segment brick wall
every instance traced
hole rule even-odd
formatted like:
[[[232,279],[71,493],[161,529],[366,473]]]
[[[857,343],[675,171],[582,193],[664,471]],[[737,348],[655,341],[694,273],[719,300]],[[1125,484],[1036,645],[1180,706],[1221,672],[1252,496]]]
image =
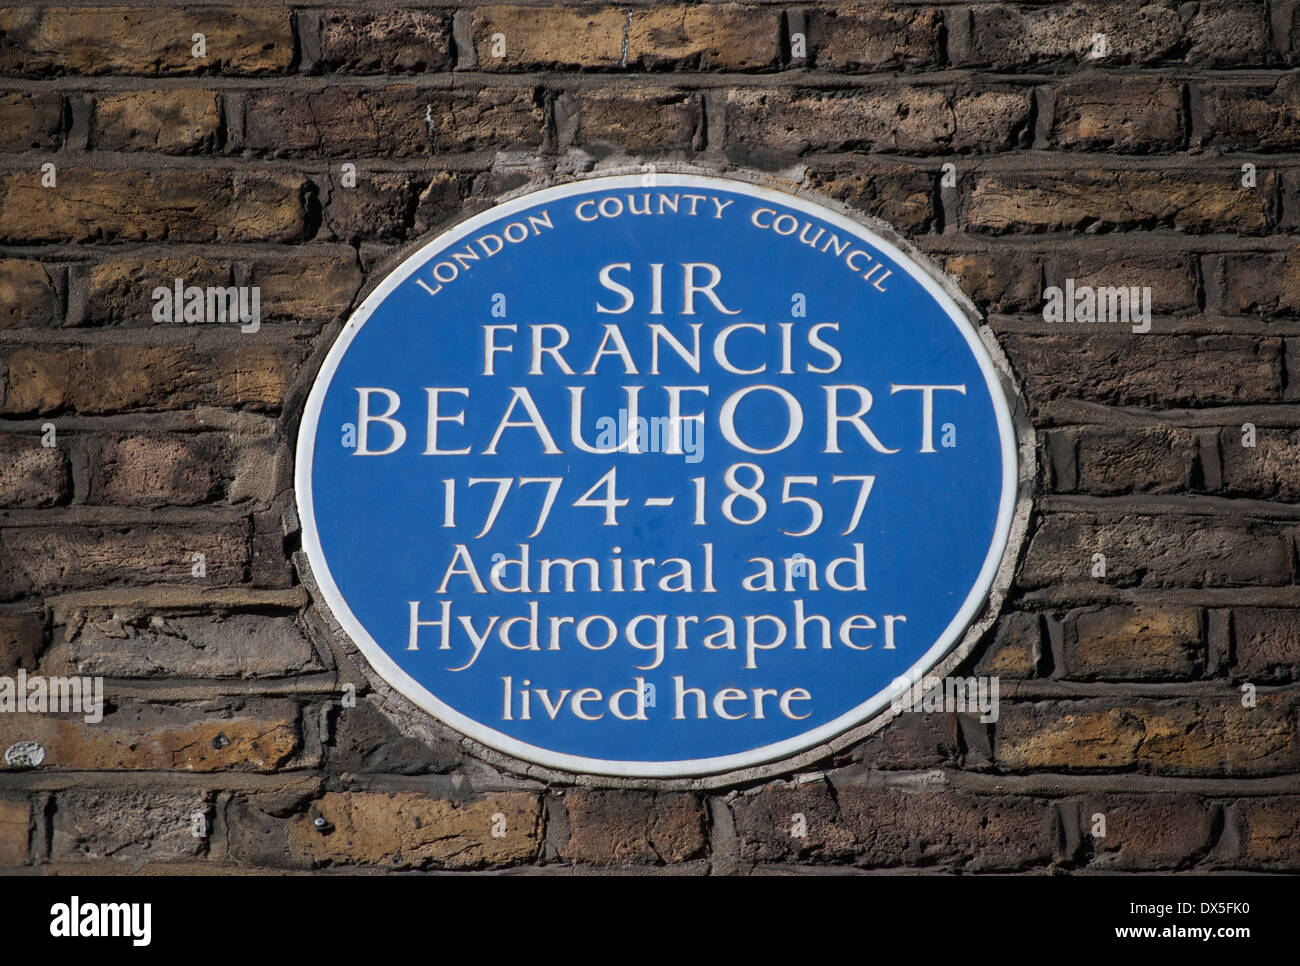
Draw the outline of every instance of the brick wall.
[[[436,6],[399,3],[3,8],[0,22],[0,673],[102,674],[110,707],[102,724],[72,716],[0,715],[0,747],[37,740],[46,752],[39,768],[0,768],[0,866],[39,871],[632,867],[719,874],[775,867],[934,868],[963,871],[1300,869],[1300,585],[1300,391],[1290,374],[1300,353],[1300,76],[1300,3],[1156,2]],[[293,568],[292,451],[297,417],[322,354],[375,272],[409,242],[517,187],[602,166],[662,160],[747,169],[842,200],[891,224],[950,273],[986,316],[1017,373],[1040,448],[1031,535],[1001,619],[963,670],[1000,676],[1003,706],[995,725],[961,714],[905,714],[860,744],[789,779],[713,789],[631,789],[537,781],[472,758],[448,734],[404,735],[378,707],[354,661],[334,648]],[[261,329],[154,322],[150,291],[173,280],[261,286]],[[1065,280],[1152,288],[1152,329],[1043,321],[1043,290]]]

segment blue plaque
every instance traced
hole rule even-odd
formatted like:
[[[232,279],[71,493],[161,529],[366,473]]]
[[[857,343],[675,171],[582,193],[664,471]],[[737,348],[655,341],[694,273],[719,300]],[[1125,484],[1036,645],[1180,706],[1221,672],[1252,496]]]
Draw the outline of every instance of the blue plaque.
[[[974,326],[933,277],[897,246],[829,207],[745,181],[664,173],[589,179],[520,196],[463,222],[417,250],[376,287],[340,332],[311,390],[297,444],[296,487],[305,551],[324,603],[380,676],[421,708],[484,746],[559,770],[636,777],[694,777],[784,759],[832,739],[889,707],[895,679],[931,669],[955,646],[986,601],[1007,545],[1017,494],[1017,440],[997,370]]]

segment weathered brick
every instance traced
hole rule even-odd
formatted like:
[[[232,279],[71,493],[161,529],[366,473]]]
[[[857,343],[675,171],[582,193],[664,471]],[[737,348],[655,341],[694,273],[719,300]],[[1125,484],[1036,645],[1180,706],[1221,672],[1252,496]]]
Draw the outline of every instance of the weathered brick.
[[[135,435],[114,435],[106,437],[96,446],[91,465],[90,502],[147,506],[190,505],[212,501],[221,495],[233,469],[231,463],[232,447],[218,434],[168,434],[155,436]]]
[[[1264,171],[1259,174],[1257,188],[1247,190],[1239,185],[1238,172],[1208,172],[1193,170],[1124,170],[1089,168],[1068,173],[1010,174],[978,174],[968,180],[972,185],[964,207],[964,224],[969,230],[996,233],[1160,229],[1171,229],[1192,233],[1223,231],[1261,233],[1271,229],[1275,218],[1273,199],[1276,191],[1276,173]]]
[[[1295,700],[1284,695],[1261,695],[1255,708],[1242,707],[1238,691],[1227,689],[1224,698],[1175,703],[1144,701],[1120,704],[1047,702],[1028,704],[1003,702],[1000,719],[995,728],[995,758],[1000,767],[1015,770],[1144,770],[1162,774],[1257,775],[1293,771],[1300,760],[1300,748],[1297,744]]]
[[[937,174],[922,168],[886,162],[843,162],[832,165],[811,163],[808,170],[809,187],[887,222],[900,231],[920,233],[929,230],[935,222],[934,191],[937,184]]]
[[[249,282],[259,287],[261,314],[264,321],[298,321],[317,324],[338,320],[348,313],[363,282],[362,272],[353,249],[341,247],[315,249],[303,247],[285,255],[254,260],[250,265]],[[311,279],[310,284],[304,286],[303,279]]]
[[[763,146],[772,151],[802,154],[812,150],[855,150],[926,154],[952,150],[996,150],[1017,144],[1032,110],[1029,95],[1022,91],[987,91],[957,94],[943,88],[910,86],[855,90],[848,93],[745,88],[728,92],[725,109],[727,141],[742,153]]]
[[[1300,500],[1300,430],[1286,429],[1256,428],[1254,447],[1243,446],[1243,430],[1237,426],[1220,431],[1223,488],[1226,493],[1293,502]]]
[[[493,70],[555,68],[561,69],[618,68],[623,56],[627,14],[613,6],[576,8],[494,5],[474,8],[470,31],[479,69]],[[496,56],[492,48],[499,43],[504,43],[504,56]]]
[[[979,659],[975,669],[976,675],[1026,679],[1036,676],[1043,646],[1041,620],[1038,614],[1013,612],[1003,615],[999,620],[993,642]]]
[[[324,70],[366,73],[429,72],[448,70],[454,65],[451,40],[451,18],[442,11],[397,9],[381,11],[332,11],[321,15],[319,64]]]
[[[1108,796],[1083,800],[1080,809],[1080,832],[1084,841],[1090,843],[1093,855],[1088,867],[1116,871],[1184,868],[1192,864],[1213,842],[1216,824],[1216,808],[1212,803],[1184,796]],[[1105,837],[1093,836],[1095,816],[1105,816]]]
[[[244,148],[276,156],[313,155],[360,157],[401,157],[483,149],[541,145],[543,112],[531,88],[479,88],[471,91],[435,92],[394,84],[380,89],[333,87],[305,94],[262,93],[249,99],[245,119]]]
[[[205,170],[118,171],[63,168],[58,171],[58,188],[41,188],[39,173],[11,173],[0,175],[0,239],[15,243],[109,240],[128,241],[293,241],[305,236],[310,183],[304,175],[278,172],[224,172]]]
[[[1199,312],[1198,294],[1199,272],[1195,256],[1179,254],[1149,254],[1132,252],[1130,245],[1117,249],[1073,251],[1062,255],[1053,254],[1043,258],[1044,288],[1052,286],[1064,289],[1067,279],[1074,279],[1076,293],[1083,285],[1092,288],[1149,288],[1151,313],[1155,315]],[[1044,297],[1035,308],[1041,311],[1046,301]]]
[[[90,146],[101,150],[122,151],[144,150],[172,154],[211,152],[217,147],[221,122],[220,98],[216,93],[197,89],[177,89],[173,90],[101,94],[95,98],[90,130]]]
[[[919,791],[856,785],[836,785],[833,794],[823,782],[798,785],[776,784],[731,799],[741,857],[751,861],[770,862],[790,859],[843,862],[869,867],[928,866],[960,867],[972,871],[1023,868],[1046,863],[1053,857],[1055,837],[1050,803],[1009,796],[975,796],[952,791]],[[792,836],[795,813],[805,816],[806,837]]]
[[[50,151],[57,150],[61,143],[63,112],[62,98],[57,92],[44,91],[31,93],[0,93],[0,152],[20,152],[32,150]]]
[[[293,616],[258,613],[234,613],[191,615],[138,614],[118,609],[72,612],[63,631],[69,658],[79,673],[118,678],[176,677],[183,678],[251,678],[280,677],[321,670],[321,665],[303,631]]]
[[[1265,318],[1280,317],[1293,317],[1300,313],[1300,255],[1288,253],[1274,253],[1230,254],[1223,257],[1223,281],[1225,312],[1235,315],[1257,315]]]
[[[28,859],[31,813],[29,801],[5,798],[0,800],[0,867],[15,867],[27,864]]]
[[[2,412],[13,414],[50,414],[70,409],[87,415],[146,409],[185,409],[197,405],[245,407],[257,410],[277,410],[282,405],[289,383],[306,353],[304,347],[257,344],[244,347],[198,349],[191,347],[103,346],[14,348],[4,355],[8,377]]]
[[[212,259],[197,255],[162,255],[156,256],[125,255],[106,258],[89,267],[87,294],[84,313],[80,321],[86,324],[113,322],[150,326],[158,324],[151,317],[157,303],[152,295],[159,286],[174,292],[175,279],[181,279],[185,286],[214,286],[225,287],[232,284],[231,261],[223,259]]]
[[[380,173],[364,176],[353,189],[332,188],[325,212],[325,222],[332,237],[345,242],[398,240],[418,235],[459,212],[461,207],[461,186],[456,176],[445,171],[431,176],[395,173]]]
[[[944,269],[956,279],[960,290],[986,312],[1010,313],[1028,310],[1037,310],[1042,304],[1040,253],[1005,249],[995,254],[979,252],[940,256]]]
[[[351,773],[418,774],[448,772],[462,763],[463,756],[458,746],[452,742],[443,740],[429,741],[403,735],[387,717],[362,699],[353,707],[340,710],[334,722],[334,760],[343,771]]]
[[[1244,608],[1234,608],[1232,613],[1234,669],[1237,674],[1253,680],[1293,680],[1300,676],[1300,611],[1284,608]]]
[[[901,714],[882,728],[852,747],[851,760],[874,768],[887,769],[908,769],[931,768],[955,763],[960,755],[956,714],[942,713],[911,712]]]
[[[1063,325],[1062,335],[1040,336],[1006,333],[1000,340],[1023,384],[1028,399],[1035,410],[1049,400],[1078,399],[1122,405],[1196,406],[1281,401],[1283,384],[1282,344],[1277,338],[1246,336],[1158,336],[1108,335],[1087,324]]]
[[[1167,493],[1187,490],[1196,470],[1199,450],[1196,435],[1189,430],[1160,426],[1121,426],[1087,427],[1069,433],[1076,450],[1077,482],[1072,489],[1077,492],[1101,495],[1141,492]]]
[[[235,583],[243,580],[248,564],[247,525],[238,523],[201,527],[170,525],[151,527],[88,526],[9,528],[0,531],[0,596],[11,598],[25,594],[92,587],[108,582],[141,584],[155,582]],[[193,553],[204,553],[206,576],[201,578],[192,575]]]
[[[689,151],[703,147],[703,108],[699,95],[677,91],[621,85],[615,90],[584,92],[567,100],[566,107],[573,115],[573,142],[579,144],[611,144],[628,151],[647,153],[670,151]]]
[[[58,796],[52,823],[51,857],[56,860],[107,861],[122,863],[166,862],[191,859],[206,853],[208,840],[193,834],[195,815],[202,815],[210,826],[211,812],[207,796],[202,793],[106,790],[68,790]]]
[[[1276,586],[1291,583],[1291,551],[1285,528],[1277,523],[1235,517],[1144,512],[1134,509],[1120,516],[1070,512],[1048,513],[1032,537],[1018,581],[1025,588],[1040,587],[1060,582],[1092,579],[1093,553],[1105,555],[1106,572],[1105,583],[1123,586],[1166,587]]]
[[[1000,4],[977,5],[971,10],[972,22],[969,49],[959,52],[955,62],[964,65],[983,64],[1004,68],[1093,60],[1093,36],[1104,33],[1108,55],[1099,62],[1110,64],[1180,62],[1202,65],[1263,65],[1277,60],[1270,41],[1267,9],[1263,3],[1234,4],[1226,2],[1178,5],[1170,0],[1158,3],[1131,0],[1120,3],[1091,2],[1035,6]]]
[[[751,70],[776,67],[779,55],[780,13],[774,9],[727,3],[713,3],[705,5],[650,5],[633,11],[627,30],[627,67],[634,69]]]
[[[46,74],[182,74],[206,71],[237,74],[285,71],[294,59],[294,41],[289,8],[272,6],[219,7],[84,7],[0,8],[0,73],[30,76]],[[203,33],[206,39],[206,57],[194,57],[192,34]]]
[[[943,57],[943,18],[940,10],[921,6],[897,6],[885,3],[862,3],[838,7],[814,13],[809,18],[807,37],[811,62],[819,69],[838,71],[857,71],[905,67],[920,68],[940,65]]]
[[[1182,91],[1178,85],[1162,78],[1141,76],[1117,77],[1107,75],[1071,81],[1057,90],[1052,135],[1057,146],[1070,149],[1103,148],[1122,152],[1139,153],[1173,150],[1182,146],[1185,135],[1182,113]]]
[[[19,741],[36,741],[46,750],[42,770],[175,770],[204,773],[223,771],[274,772],[285,765],[300,745],[297,705],[289,701],[269,700],[248,708],[199,706],[177,707],[118,701],[110,706],[107,694],[102,722],[86,723],[82,715],[59,717],[36,713],[14,713],[0,716],[0,740],[5,748]]]
[[[622,790],[583,790],[570,791],[564,798],[570,835],[562,856],[572,862],[597,865],[655,864],[679,862],[702,855],[707,849],[704,809],[700,801],[692,794],[655,794]]]
[[[19,667],[34,672],[45,645],[45,621],[42,613],[5,613],[0,615],[0,675],[11,676]]]
[[[1197,139],[1198,144],[1217,147],[1227,151],[1292,152],[1300,147],[1300,79],[1290,73],[1272,84],[1262,85],[1200,84],[1202,122]]]
[[[22,436],[0,434],[0,507],[42,507],[65,503],[71,494],[71,485],[68,460],[62,450],[57,447],[44,447],[39,435]]]
[[[1243,856],[1247,863],[1271,869],[1300,869],[1300,798],[1287,797],[1269,801],[1245,801],[1239,807],[1244,818],[1245,831],[1243,845]]]
[[[1000,151],[1028,145],[1032,133],[1033,95],[1026,89],[991,90],[982,88],[969,91],[958,91],[953,100],[953,110],[955,129],[951,147],[959,151],[982,152]]]
[[[329,792],[316,802],[313,811],[325,819],[329,827],[323,832],[314,826],[312,815],[299,815],[291,821],[288,833],[289,848],[295,854],[319,864],[354,864],[404,868],[477,868],[505,866],[535,858],[539,847],[540,806],[536,794],[520,792],[498,792],[476,801],[459,802],[407,791],[391,794],[367,792]],[[494,825],[505,830],[501,837],[493,836]]]
[[[939,88],[908,87],[868,92],[836,93],[745,88],[727,93],[725,112],[727,141],[749,152],[757,145],[800,154],[812,149],[836,151],[854,149],[904,153],[930,153],[949,143],[956,125],[947,95]]]
[[[1200,612],[1195,608],[1138,604],[1077,613],[1070,621],[1072,632],[1067,632],[1065,647],[1066,672],[1070,678],[1089,680],[1154,680],[1197,678],[1204,667],[1205,655]]]
[[[48,270],[40,262],[18,259],[2,259],[0,263],[0,328],[19,328],[45,326],[57,322],[62,314],[61,298]]]

